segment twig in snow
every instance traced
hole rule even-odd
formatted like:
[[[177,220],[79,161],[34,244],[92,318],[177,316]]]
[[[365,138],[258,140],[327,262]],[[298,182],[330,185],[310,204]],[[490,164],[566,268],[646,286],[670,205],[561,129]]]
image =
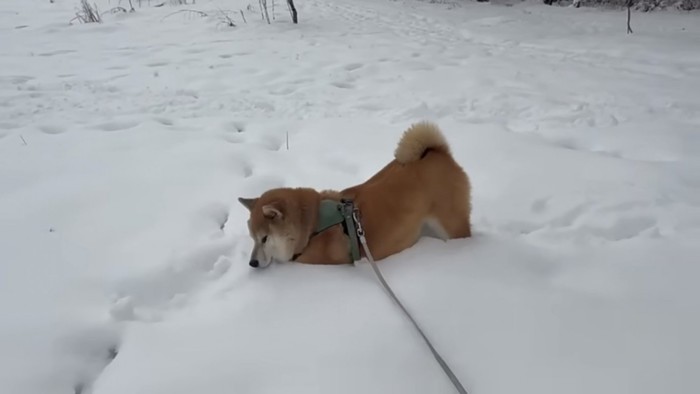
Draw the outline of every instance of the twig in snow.
[[[287,130],[286,135],[286,150],[289,151],[289,133]]]
[[[229,26],[230,27],[236,27],[235,22],[234,24],[233,20],[228,16],[229,15],[219,8],[218,11],[220,13],[223,18],[223,22]]]
[[[259,0],[259,2],[261,9],[261,13],[264,11],[263,19],[267,21],[268,24],[270,24],[270,21],[267,6],[267,0]]]
[[[19,135],[19,136],[21,139],[24,145],[26,146],[28,145],[26,141],[22,135]]]
[[[80,5],[80,9],[76,12],[76,16],[70,22],[77,19],[79,21],[83,23],[101,23],[102,21],[101,17],[96,5],[93,4],[92,6],[85,0],[81,0]]]
[[[223,219],[223,220],[220,224],[220,230],[222,231],[224,230],[227,223],[229,219],[229,215],[227,213],[226,215]]]
[[[242,10],[239,10],[241,15],[244,22],[244,23],[248,24],[247,23],[246,19]]]
[[[164,16],[161,20],[161,21],[173,15],[175,15],[181,13],[185,13],[198,15],[201,17],[207,17],[207,15],[205,12],[197,10],[185,9],[187,10],[179,10]]]
[[[287,4],[292,18],[293,23],[297,25],[298,21],[297,11],[294,4],[293,0],[287,0]]]
[[[627,34],[632,34],[633,32],[631,26],[631,8],[633,4],[634,0],[627,0]]]
[[[107,11],[108,13],[113,14],[118,13],[116,12],[121,12],[125,13],[129,12],[124,8],[119,6],[117,7],[115,7]]]
[[[114,360],[117,356],[119,352],[118,348],[116,346],[112,346],[108,348],[108,353],[107,357],[110,362]]]

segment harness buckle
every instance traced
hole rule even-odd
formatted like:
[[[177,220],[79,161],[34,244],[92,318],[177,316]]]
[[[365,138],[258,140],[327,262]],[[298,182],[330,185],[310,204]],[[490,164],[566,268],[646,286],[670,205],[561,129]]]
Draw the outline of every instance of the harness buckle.
[[[354,204],[352,200],[344,198],[340,200],[342,205],[343,215],[347,218],[352,220],[355,226],[355,231],[359,238],[363,238],[365,234],[361,222],[359,218],[360,215],[359,210]]]
[[[357,235],[361,238],[363,238],[365,233],[361,222],[359,218],[359,210],[357,207],[353,207],[352,217],[356,225],[356,229]]]
[[[357,260],[361,257],[360,246],[357,239],[364,240],[364,232],[358,219],[358,208],[354,206],[353,201],[348,199],[341,199],[340,204],[338,208],[341,212],[344,219],[344,226],[346,233],[350,239],[351,258],[353,262]]]

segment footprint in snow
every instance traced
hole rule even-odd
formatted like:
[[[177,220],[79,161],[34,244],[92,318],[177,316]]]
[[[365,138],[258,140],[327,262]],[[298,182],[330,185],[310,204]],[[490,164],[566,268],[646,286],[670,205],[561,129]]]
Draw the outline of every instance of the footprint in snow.
[[[73,376],[73,393],[78,394],[84,394],[90,392],[90,388],[109,364],[118,356],[120,343],[120,336],[117,329],[110,325],[77,329],[72,333],[62,338],[57,344],[60,350],[71,359],[81,362],[72,363],[70,372]]]
[[[502,227],[507,233],[516,234],[530,234],[546,228],[552,230],[570,229],[581,215],[589,209],[590,203],[584,203],[575,206],[564,212],[555,216],[548,220],[516,220],[505,223]],[[531,212],[538,214],[544,213],[548,208],[548,202],[549,198],[545,197],[534,201],[530,207]]]
[[[208,50],[208,48],[200,47],[196,47],[194,48],[188,49],[184,51],[185,53],[190,54],[199,54],[204,52]]]
[[[355,105],[353,108],[360,110],[376,112],[380,111],[384,111],[387,110],[387,107],[383,105],[374,103],[360,103],[362,104]]]
[[[168,126],[169,127],[174,125],[174,121],[172,119],[160,117],[157,117],[153,120],[160,124],[164,126]]]
[[[550,141],[556,146],[558,146],[565,149],[572,150],[581,150],[581,148],[578,143],[574,139],[570,138],[560,138],[558,139]]]
[[[305,84],[310,83],[315,81],[311,78],[301,78],[289,81],[292,84],[302,85]]]
[[[294,93],[297,89],[294,87],[285,87],[285,88],[268,91],[271,95],[280,96],[288,95]]]
[[[232,163],[226,167],[239,170],[240,176],[244,178],[250,178],[253,174],[253,166],[251,161],[247,155],[247,150],[245,151],[238,150],[232,157]]]
[[[236,134],[225,134],[223,137],[224,140],[230,143],[235,144],[239,144],[244,142],[245,140],[244,138]]]
[[[586,232],[609,241],[621,241],[634,238],[641,235],[646,231],[655,228],[657,224],[657,222],[655,218],[647,216],[637,216],[633,217],[626,217],[618,218],[612,225],[605,227],[589,227],[585,229]]]
[[[97,129],[107,132],[121,131],[133,128],[139,125],[140,123],[136,121],[112,121],[114,122],[109,122],[101,124],[96,126]]]
[[[250,52],[239,52],[235,53],[232,53],[219,55],[219,58],[226,59],[228,59],[234,57],[250,55],[252,53]]]
[[[34,79],[36,79],[35,78],[31,76],[17,75],[12,75],[8,76],[0,76],[0,83],[4,82],[8,82],[15,85],[23,84]]]
[[[409,70],[420,71],[429,71],[434,69],[435,67],[432,65],[427,63],[421,62],[410,62],[406,64],[406,65]],[[451,65],[446,62],[442,64],[445,65]],[[456,63],[452,65],[458,65]]]
[[[12,123],[0,122],[0,130],[11,130],[19,128],[21,126],[18,124]]]
[[[224,124],[224,128],[226,131],[240,133],[244,132],[246,129],[246,125],[244,122],[238,121],[231,121],[233,122],[228,122]]]
[[[53,56],[67,54],[77,52],[74,50],[54,50],[56,51],[47,52],[38,54],[38,56],[47,57],[51,57]]]
[[[359,69],[363,67],[363,64],[361,63],[351,63],[344,66],[344,69],[348,71],[353,71]]]
[[[248,164],[245,164],[241,166],[242,174],[244,178],[248,178],[252,176],[253,174],[253,169],[252,165]]]
[[[542,213],[546,211],[548,202],[550,198],[549,197],[545,197],[535,200],[531,205],[531,211],[534,213]]]
[[[342,82],[338,81],[339,82],[332,82],[331,85],[342,89],[353,89],[354,87],[354,85],[346,82]]]
[[[635,209],[645,209],[650,206],[650,203],[641,201],[628,201],[624,202],[618,203],[612,205],[606,206],[597,210],[600,212],[610,213],[628,211]]]
[[[114,301],[109,312],[113,319],[120,321],[159,321],[165,311],[182,308],[194,293],[208,282],[219,278],[227,272],[233,263],[229,256],[234,247],[233,242],[223,234],[228,218],[228,211],[217,209],[207,211],[206,206],[200,216],[194,220],[193,224],[201,229],[203,234],[198,245],[192,246],[176,254],[161,266],[148,273],[125,279],[118,286]]]
[[[105,81],[111,82],[120,79],[130,76],[130,74],[118,74],[107,78],[108,79]],[[114,86],[108,86],[107,89],[108,92],[114,92],[118,91],[118,88]]]
[[[214,231],[216,229],[223,230],[229,217],[228,206],[222,203],[212,203],[202,207],[197,214],[197,218],[194,221],[201,232]]]
[[[548,224],[549,226],[561,228],[562,227],[568,227],[573,225],[579,217],[589,210],[591,203],[583,203],[573,207],[561,214],[551,220]]]
[[[272,151],[278,151],[282,149],[285,145],[285,136],[281,136],[272,134],[268,134],[262,138],[259,142],[265,149]]]
[[[54,135],[59,134],[66,132],[66,129],[60,126],[52,125],[42,125],[38,126],[39,130],[46,134]]]

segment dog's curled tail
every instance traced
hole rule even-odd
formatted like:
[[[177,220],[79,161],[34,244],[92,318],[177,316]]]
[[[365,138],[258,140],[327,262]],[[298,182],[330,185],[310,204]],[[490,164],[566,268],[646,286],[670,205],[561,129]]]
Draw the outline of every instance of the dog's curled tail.
[[[394,156],[398,162],[403,164],[419,160],[425,156],[430,151],[438,151],[443,153],[450,154],[450,149],[448,144],[442,133],[436,124],[427,121],[423,121],[412,125],[405,131],[396,148]]]

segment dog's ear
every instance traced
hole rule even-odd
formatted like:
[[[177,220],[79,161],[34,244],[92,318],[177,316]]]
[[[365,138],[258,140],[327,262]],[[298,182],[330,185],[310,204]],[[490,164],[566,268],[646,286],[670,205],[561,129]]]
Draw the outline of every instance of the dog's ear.
[[[283,214],[278,204],[267,204],[262,207],[263,214],[266,218],[271,219],[281,219],[283,218]]]
[[[252,210],[254,206],[258,199],[259,198],[246,198],[240,197],[239,196],[238,201],[250,211]]]

